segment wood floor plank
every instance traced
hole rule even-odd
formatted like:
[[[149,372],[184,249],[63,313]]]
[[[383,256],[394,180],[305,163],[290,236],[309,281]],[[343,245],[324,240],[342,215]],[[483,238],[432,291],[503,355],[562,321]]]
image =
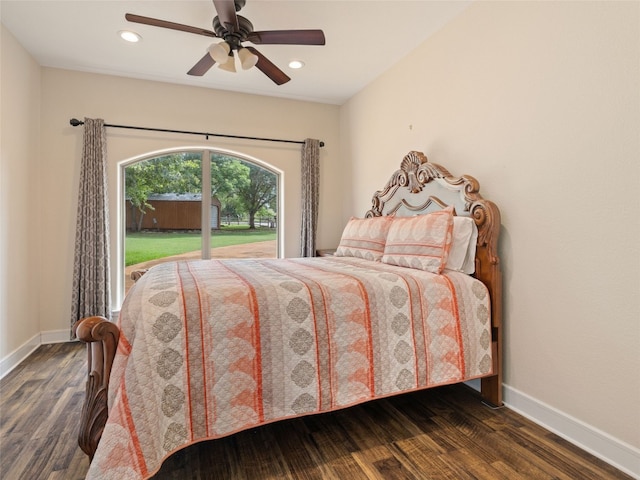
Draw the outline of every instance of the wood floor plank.
[[[499,473],[499,476],[496,476],[497,479],[502,478],[509,480],[527,480],[527,477],[522,475],[507,464],[502,461],[492,463],[492,468]]]
[[[465,472],[461,472],[455,464],[448,464],[443,458],[442,453],[437,453],[425,448],[425,435],[395,442],[394,447],[403,453],[397,456],[405,465],[410,471],[414,472],[415,476],[420,479],[441,480],[447,480],[470,479],[474,478]]]
[[[277,423],[269,426],[273,433],[280,450],[280,455],[287,457],[287,463],[290,467],[290,472],[291,478],[298,480],[312,480],[316,479],[339,480],[329,465],[322,461],[322,456],[309,431],[303,421],[289,421]]]
[[[307,428],[310,436],[317,448],[324,462],[330,463],[336,460],[348,457],[359,448],[346,431],[341,423],[337,421],[337,416],[328,414],[330,415],[314,415],[306,417],[302,420]]]
[[[356,459],[352,455],[348,455],[331,461],[327,463],[334,473],[336,477],[340,479],[359,480],[369,480],[366,472],[362,470]]]
[[[317,449],[320,462],[327,465],[334,476],[339,479],[364,480],[368,477],[351,453],[359,451],[358,445],[354,443],[334,414],[327,414],[307,416],[302,419],[309,433],[311,442]]]
[[[355,452],[353,456],[367,476],[367,478],[383,480],[416,480],[416,476],[401,462],[395,456],[392,450],[385,444],[380,446]]]
[[[78,448],[72,452],[67,448],[62,448],[60,449],[66,452],[66,461],[58,468],[54,468],[46,479],[49,480],[84,480],[86,476],[89,466],[89,458]]]
[[[298,418],[261,427],[216,440],[200,442],[177,452],[165,461],[153,480],[371,480],[463,480],[468,479],[507,480],[631,480],[629,476],[506,408],[494,410],[483,405],[466,387],[450,386],[373,402],[331,413]],[[40,346],[29,358],[0,381],[0,479],[16,480],[79,480],[85,477],[90,462],[77,445],[77,429],[86,380],[86,355],[84,346],[78,342]]]
[[[515,442],[514,439],[520,437],[515,432],[507,429],[494,433],[493,443],[497,451],[496,454],[520,474],[526,478],[556,479],[558,474],[562,475],[562,473],[557,471],[553,466],[540,460],[536,453],[531,450],[534,445],[529,445],[525,442]]]
[[[487,462],[484,455],[478,455],[476,450],[460,449],[443,454],[440,458],[447,463],[456,465],[474,478],[480,480],[501,480],[499,479],[510,480],[512,478],[495,469],[493,464],[497,462]]]
[[[524,429],[535,429],[532,433],[535,437],[537,441],[545,445],[552,450],[558,450],[562,452],[563,456],[567,462],[567,468],[577,468],[581,476],[585,472],[589,472],[589,478],[598,479],[604,473],[612,479],[619,478],[620,472],[614,467],[599,458],[592,456],[585,456],[585,452],[577,446],[537,425],[531,423],[521,428]]]
[[[579,456],[575,456],[560,442],[549,442],[545,436],[549,433],[539,427],[531,425],[503,432],[505,434],[516,443],[523,446],[529,450],[530,454],[534,455],[538,459],[542,459],[545,464],[549,466],[549,471],[554,474],[557,478],[567,480],[572,480],[576,478],[583,480],[600,480],[602,473],[602,467],[595,471],[590,468],[595,462],[582,462]]]

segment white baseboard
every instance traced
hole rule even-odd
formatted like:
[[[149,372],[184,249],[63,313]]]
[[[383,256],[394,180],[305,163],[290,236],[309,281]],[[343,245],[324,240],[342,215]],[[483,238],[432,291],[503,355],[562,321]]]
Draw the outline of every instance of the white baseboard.
[[[507,407],[597,457],[636,479],[640,479],[640,449],[621,441],[602,431],[548,405],[508,385],[504,385],[504,402]]]
[[[70,329],[63,329],[61,330],[54,330],[41,332],[41,344],[65,343],[71,341]]]
[[[61,343],[70,341],[70,333],[68,329],[56,330],[41,332],[28,339],[25,343],[0,360],[0,379],[4,377],[22,362],[42,344]]]
[[[40,334],[36,334],[25,342],[25,343],[0,360],[0,379],[10,372],[35,350],[39,346],[41,345]]]

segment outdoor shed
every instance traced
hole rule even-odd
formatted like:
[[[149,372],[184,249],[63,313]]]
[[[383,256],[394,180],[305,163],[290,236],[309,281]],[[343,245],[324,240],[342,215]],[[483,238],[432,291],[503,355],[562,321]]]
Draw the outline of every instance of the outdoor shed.
[[[148,209],[142,220],[141,228],[157,230],[199,230],[201,226],[201,194],[157,194],[149,196],[148,202],[153,208]],[[220,220],[221,203],[214,195],[211,199],[211,229],[220,229]],[[134,215],[127,215],[128,227],[135,230],[133,222]]]

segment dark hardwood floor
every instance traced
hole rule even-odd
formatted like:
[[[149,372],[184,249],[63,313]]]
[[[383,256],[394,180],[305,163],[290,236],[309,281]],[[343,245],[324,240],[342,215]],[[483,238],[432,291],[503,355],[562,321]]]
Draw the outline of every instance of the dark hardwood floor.
[[[453,386],[399,396],[328,414],[305,417],[269,425],[217,440],[200,443],[178,452],[167,460],[154,479],[236,479],[249,480],[272,479],[538,479],[595,480],[632,478],[506,408],[493,410],[481,404],[475,394],[465,387]],[[0,479],[71,480],[84,478],[90,462],[76,444],[76,430],[83,396],[86,373],[84,345],[76,343],[42,345],[24,362],[0,381]]]

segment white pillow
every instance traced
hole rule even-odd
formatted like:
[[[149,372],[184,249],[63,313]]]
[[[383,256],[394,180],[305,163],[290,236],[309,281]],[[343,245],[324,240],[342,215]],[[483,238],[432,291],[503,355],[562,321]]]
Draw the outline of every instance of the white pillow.
[[[475,256],[478,233],[477,227],[474,220],[470,217],[454,216],[453,221],[453,240],[445,268],[445,269],[457,271],[472,275],[475,271]]]

